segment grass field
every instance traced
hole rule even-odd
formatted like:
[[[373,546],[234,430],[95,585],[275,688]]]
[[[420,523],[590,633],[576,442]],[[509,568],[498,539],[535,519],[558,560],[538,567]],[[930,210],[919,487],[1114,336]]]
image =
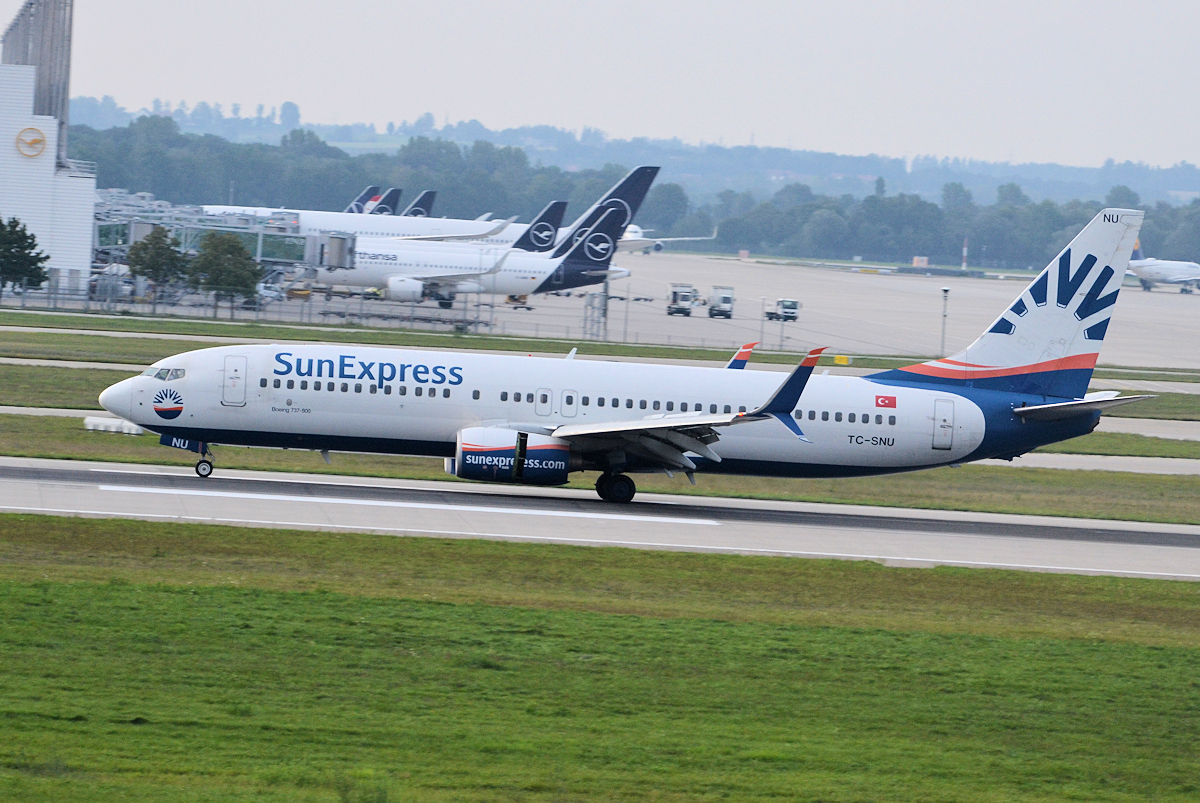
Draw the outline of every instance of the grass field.
[[[630,799],[1188,799],[1200,794],[1200,683],[1200,600],[1191,584],[987,571],[892,569],[866,564],[252,530],[2,515],[0,544],[0,795],[12,799],[499,800]]]

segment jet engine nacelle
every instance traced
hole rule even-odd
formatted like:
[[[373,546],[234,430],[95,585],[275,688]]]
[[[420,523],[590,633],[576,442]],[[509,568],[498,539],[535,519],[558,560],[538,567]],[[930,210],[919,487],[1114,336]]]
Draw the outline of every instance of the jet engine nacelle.
[[[418,302],[423,299],[424,283],[416,279],[404,277],[388,277],[386,288],[386,298],[391,301],[412,302]]]
[[[526,433],[499,427],[469,427],[458,432],[455,458],[446,460],[446,472],[469,480],[538,485],[560,485],[566,483],[571,466],[570,446],[567,441],[544,435]]]

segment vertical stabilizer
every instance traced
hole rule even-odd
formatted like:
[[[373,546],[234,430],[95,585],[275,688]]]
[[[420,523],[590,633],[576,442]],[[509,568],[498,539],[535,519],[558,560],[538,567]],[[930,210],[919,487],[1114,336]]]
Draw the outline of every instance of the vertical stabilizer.
[[[982,388],[1060,398],[1081,398],[1086,392],[1145,213],[1139,210],[1107,209],[1100,212],[969,347],[951,356],[870,376],[875,380]]]

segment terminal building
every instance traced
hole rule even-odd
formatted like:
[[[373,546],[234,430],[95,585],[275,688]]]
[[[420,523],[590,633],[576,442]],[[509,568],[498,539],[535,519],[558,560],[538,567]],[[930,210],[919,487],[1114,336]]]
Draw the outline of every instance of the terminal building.
[[[0,75],[0,219],[18,218],[36,238],[40,250],[50,256],[46,266],[52,287],[69,293],[86,288],[92,265],[96,179],[95,165],[66,158],[67,105],[68,101],[72,0],[28,0],[4,33]]]

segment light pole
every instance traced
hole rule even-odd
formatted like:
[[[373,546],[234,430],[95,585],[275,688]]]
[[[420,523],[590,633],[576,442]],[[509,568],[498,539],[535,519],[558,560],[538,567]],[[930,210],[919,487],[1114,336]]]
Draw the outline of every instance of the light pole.
[[[946,352],[946,347],[945,343],[946,337],[946,328],[948,313],[948,301],[950,290],[948,287],[941,287],[943,302],[943,307],[941,333],[941,341],[940,356],[945,356]]]

